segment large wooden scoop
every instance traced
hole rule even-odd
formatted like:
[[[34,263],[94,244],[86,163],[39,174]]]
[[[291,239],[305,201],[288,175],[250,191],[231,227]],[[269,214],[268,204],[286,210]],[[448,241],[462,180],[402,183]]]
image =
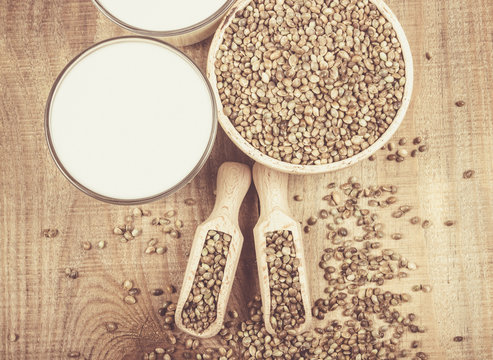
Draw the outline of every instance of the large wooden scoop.
[[[220,166],[217,177],[217,190],[216,201],[213,211],[207,220],[197,227],[194,237],[189,259],[184,278],[175,314],[175,322],[178,328],[191,335],[202,338],[208,338],[214,336],[221,330],[243,243],[243,236],[239,228],[238,221],[239,209],[251,183],[251,172],[248,166],[240,163],[226,162]],[[205,311],[198,305],[200,301],[193,302],[192,298],[206,298],[210,301],[210,293],[205,288],[199,295],[196,285],[194,289],[194,280],[197,273],[201,274],[207,269],[216,265],[218,258],[213,255],[204,263],[204,254],[207,255],[207,250],[204,250],[204,245],[207,245],[206,238],[210,241],[208,247],[214,246],[211,234],[216,237],[220,234],[224,234],[225,241],[219,240],[221,244],[229,245],[227,252],[222,280],[215,277],[219,274],[215,272],[213,279],[206,278],[210,290],[219,288],[219,294],[214,304],[208,304]],[[215,312],[216,316],[208,319],[208,326],[198,331],[189,323],[185,325],[182,315],[186,302],[194,308],[194,316],[207,318],[210,314]],[[195,296],[189,295],[195,290]],[[224,245],[221,251],[224,255]],[[217,234],[209,232],[214,230]]]
[[[312,319],[310,298],[300,223],[291,217],[288,204],[288,175],[271,169],[257,163],[253,167],[253,177],[260,201],[260,217],[254,229],[254,233],[257,262],[262,302],[263,315],[266,329],[270,334],[279,334],[280,331],[293,329],[298,333],[304,332],[310,325]],[[277,262],[286,260],[290,256],[296,259],[299,282],[298,286],[301,293],[302,307],[304,311],[304,322],[292,328],[288,321],[278,321],[273,314],[271,290],[273,290],[277,298],[286,298],[285,293],[294,289],[282,290],[283,294],[279,295],[277,289],[271,289],[271,283],[270,272],[275,268],[271,259],[277,255]],[[295,253],[290,252],[273,254],[271,250],[268,255],[267,235],[280,232],[284,234],[290,232],[293,238]],[[281,277],[281,282],[288,283],[285,278]],[[293,278],[290,274],[287,278]],[[270,257],[271,262],[267,263]]]

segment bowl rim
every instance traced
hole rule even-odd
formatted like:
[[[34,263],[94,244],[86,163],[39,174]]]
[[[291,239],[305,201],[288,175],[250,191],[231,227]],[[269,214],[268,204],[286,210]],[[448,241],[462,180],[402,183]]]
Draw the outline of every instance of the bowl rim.
[[[234,18],[236,13],[250,4],[253,0],[239,0],[229,11],[222,21],[212,40],[208,55],[207,68],[207,76],[212,86],[218,109],[218,119],[221,126],[227,135],[238,148],[255,161],[279,171],[295,174],[320,174],[339,170],[350,166],[371,156],[389,141],[401,124],[409,107],[412,95],[414,78],[413,60],[410,46],[402,26],[395,15],[385,2],[381,0],[369,0],[393,26],[401,46],[405,65],[406,79],[402,103],[393,121],[385,132],[369,147],[352,157],[332,163],[319,165],[297,165],[275,159],[263,153],[255,148],[240,135],[223,111],[223,106],[218,93],[215,66],[216,54],[221,44],[224,33]]]
[[[205,75],[190,57],[175,47],[161,40],[153,38],[135,35],[110,38],[96,43],[85,49],[73,58],[63,69],[57,77],[51,89],[45,106],[44,119],[45,138],[47,143],[50,154],[57,167],[69,182],[79,190],[93,198],[108,203],[116,205],[138,205],[148,203],[171,195],[185,186],[198,174],[209,158],[215,142],[217,131],[217,106],[210,83]],[[126,199],[120,199],[100,194],[83,185],[67,170],[58,156],[51,136],[50,121],[52,105],[56,93],[60,84],[71,69],[87,56],[105,46],[124,41],[135,40],[157,44],[178,55],[192,67],[203,80],[208,89],[209,95],[211,99],[212,111],[211,117],[212,125],[208,143],[200,159],[190,173],[174,186],[157,194],[142,198]]]
[[[218,20],[229,10],[236,0],[226,0],[224,4],[215,12],[211,15],[197,23],[191,25],[183,28],[171,30],[149,30],[132,25],[120,19],[102,5],[101,0],[92,0],[93,3],[100,12],[114,23],[123,28],[134,33],[146,36],[159,37],[177,37],[189,34],[206,27]]]

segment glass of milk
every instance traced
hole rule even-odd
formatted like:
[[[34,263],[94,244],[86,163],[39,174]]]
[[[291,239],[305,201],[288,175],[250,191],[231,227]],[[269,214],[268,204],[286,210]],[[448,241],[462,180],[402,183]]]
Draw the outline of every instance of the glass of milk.
[[[164,38],[164,40],[174,45],[183,46],[196,43],[210,36],[214,31],[222,18],[232,5],[235,0],[92,0],[97,8],[112,21],[126,29],[138,34]]]
[[[71,61],[58,77],[50,93],[45,112],[45,129],[48,146],[55,163],[72,184],[87,194],[103,201],[118,204],[136,204],[149,202],[173,193],[192,180],[204,164],[211,152],[217,130],[216,107],[210,84],[192,60],[176,49],[158,40],[142,37],[133,36],[107,40],[91,47]]]

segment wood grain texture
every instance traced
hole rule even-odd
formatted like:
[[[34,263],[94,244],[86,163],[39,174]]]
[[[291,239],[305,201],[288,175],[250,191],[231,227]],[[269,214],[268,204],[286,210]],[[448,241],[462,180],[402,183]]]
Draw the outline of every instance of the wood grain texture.
[[[113,226],[122,222],[131,209],[104,204],[85,196],[68,183],[51,160],[44,138],[43,111],[51,85],[67,62],[90,45],[110,37],[127,34],[100,14],[89,0],[0,1],[0,359],[65,359],[68,351],[79,351],[87,359],[135,359],[162,343],[161,319],[157,314],[158,300],[148,295],[150,289],[181,282],[195,227],[207,218],[214,204],[215,173],[224,160],[251,163],[220,131],[210,160],[191,184],[173,196],[144,207],[159,215],[168,209],[176,209],[186,224],[181,240],[165,240],[170,250],[165,257],[143,255],[147,238],[163,235],[146,225],[143,237],[127,244],[120,244],[111,233]],[[290,178],[290,192],[304,195],[303,203],[289,203],[295,219],[306,219],[323,205],[324,185],[332,181],[343,182],[350,176],[357,176],[365,184],[396,184],[401,201],[414,205],[416,214],[434,223],[427,231],[417,230],[404,222],[394,225],[408,236],[397,244],[390,244],[420,266],[412,278],[398,286],[408,290],[413,283],[431,283],[432,293],[416,295],[409,305],[429,329],[423,340],[425,350],[435,359],[493,359],[493,167],[493,3],[489,0],[461,1],[388,0],[406,32],[414,56],[415,76],[413,100],[396,138],[423,135],[431,150],[420,157],[399,164],[388,162],[381,151],[376,162],[367,161],[333,174]],[[252,231],[258,217],[256,194],[251,188],[240,211],[240,226],[243,230],[245,241],[230,304],[244,317],[247,302],[258,289]],[[322,295],[321,271],[317,267],[318,255],[327,245],[324,228],[316,226],[304,240],[313,299]],[[135,306],[123,304],[120,282],[131,278],[144,291]],[[209,41],[184,49],[205,70]],[[105,250],[81,251],[80,243],[85,240],[109,242]],[[44,239],[39,232],[44,228],[58,228],[61,234],[55,239]],[[66,278],[62,271],[67,267],[78,268],[81,277],[75,281]],[[106,321],[118,322],[119,330],[109,335],[103,327]],[[461,175],[467,169],[476,169],[476,175],[466,182]],[[188,207],[182,203],[187,196],[200,200],[196,206]],[[18,342],[5,341],[9,332],[19,334]],[[458,223],[449,228],[442,225],[449,218]],[[458,100],[465,100],[466,106],[459,108],[453,105]],[[457,335],[466,337],[460,344],[451,340]],[[425,58],[426,51],[432,55],[431,61]]]

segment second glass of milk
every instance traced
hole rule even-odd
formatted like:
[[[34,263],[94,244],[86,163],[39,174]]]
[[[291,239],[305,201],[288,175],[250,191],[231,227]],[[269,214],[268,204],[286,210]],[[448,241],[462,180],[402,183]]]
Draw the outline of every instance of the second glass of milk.
[[[179,46],[189,45],[200,41],[210,36],[216,28],[219,22],[232,5],[235,0],[194,0],[190,1],[180,0],[92,0],[98,9],[110,19],[122,27],[139,34],[163,38],[167,42]]]

